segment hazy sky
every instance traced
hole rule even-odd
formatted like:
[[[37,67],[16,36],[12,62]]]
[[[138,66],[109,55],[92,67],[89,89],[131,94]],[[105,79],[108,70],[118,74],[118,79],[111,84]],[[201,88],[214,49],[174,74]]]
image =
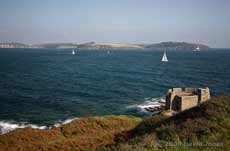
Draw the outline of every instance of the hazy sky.
[[[0,42],[11,42],[11,41],[27,43],[62,42],[74,42],[79,43],[92,41],[103,42],[118,42],[141,43],[152,43],[164,41],[183,41],[207,44],[212,47],[226,47],[230,48],[230,0],[0,0]]]

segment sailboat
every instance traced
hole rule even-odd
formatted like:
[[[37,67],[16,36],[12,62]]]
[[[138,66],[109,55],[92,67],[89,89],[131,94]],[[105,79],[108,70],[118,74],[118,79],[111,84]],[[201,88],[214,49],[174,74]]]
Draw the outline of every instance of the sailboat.
[[[193,50],[196,51],[200,51],[200,47],[198,46]]]
[[[72,50],[72,55],[75,55],[75,50]]]
[[[167,55],[166,57],[166,52],[165,50],[161,61],[164,62],[168,62]]]

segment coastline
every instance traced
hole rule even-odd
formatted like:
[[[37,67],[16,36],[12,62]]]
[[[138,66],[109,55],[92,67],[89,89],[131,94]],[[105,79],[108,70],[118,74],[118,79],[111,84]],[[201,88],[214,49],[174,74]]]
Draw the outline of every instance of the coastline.
[[[17,129],[29,128],[43,130],[48,130],[54,128],[59,127],[66,124],[70,123],[75,120],[79,119],[81,118],[76,117],[75,118],[71,118],[63,120],[60,120],[54,123],[53,125],[49,126],[45,125],[41,126],[41,125],[32,124],[24,122],[18,123],[19,122],[9,121],[0,121],[0,135],[2,135],[8,133]]]
[[[47,130],[67,124],[75,120],[80,119],[85,117],[70,117],[72,118],[68,118],[60,120],[55,121],[52,125],[48,125],[36,124],[25,122],[18,122],[10,120],[0,120],[0,135],[6,134],[19,128],[21,129],[24,128],[31,128],[43,130]],[[139,117],[148,116],[158,114],[158,111],[152,111],[151,109],[162,106],[165,102],[165,97],[155,97],[151,98],[145,98],[143,103],[130,105],[126,106],[127,110],[131,110],[136,113],[141,116],[136,116]],[[96,114],[95,116],[97,116]]]
[[[218,142],[222,144],[220,150],[226,148],[230,143],[227,137],[230,133],[228,128],[229,124],[229,116],[230,106],[229,102],[230,96],[219,96],[217,97],[213,97],[211,100],[204,103],[199,106],[189,109],[172,116],[166,116],[162,114],[140,118],[128,115],[111,115],[82,118],[72,121],[60,126],[45,130],[42,130],[30,128],[26,128],[18,129],[6,134],[0,136],[0,147],[3,149],[7,148],[13,150],[17,150],[21,148],[25,150],[47,150],[48,148],[52,150],[71,150],[75,149],[80,150],[89,149],[94,150],[102,148],[105,150],[121,150],[121,148],[126,146],[126,150],[132,150],[133,147],[137,147],[140,150],[145,150],[147,146],[141,144],[147,144],[153,149],[158,147],[155,139],[165,142],[165,141],[178,142],[189,140],[195,143],[196,141],[205,142],[217,142],[221,138],[222,142]],[[209,149],[215,149],[208,146],[205,146]],[[9,143],[14,144],[13,146],[9,146]],[[185,148],[189,149],[190,145]],[[205,129],[205,133],[203,133],[203,129]],[[160,145],[167,145],[163,143]],[[34,145],[28,145],[32,143]]]
[[[202,51],[205,51],[210,49],[210,47],[206,45],[202,44],[183,42],[173,42],[169,41],[167,42],[154,43],[144,44],[137,44],[123,43],[119,43],[99,42],[90,42],[81,44],[73,43],[53,43],[33,44],[13,43],[0,43],[0,48],[56,48],[61,49],[59,48],[66,49],[83,49],[94,50],[92,49],[99,50],[108,50],[106,49],[115,50],[150,50],[154,49],[157,50],[163,50],[167,49],[174,50],[179,50],[194,51],[194,49],[198,46],[200,47]]]

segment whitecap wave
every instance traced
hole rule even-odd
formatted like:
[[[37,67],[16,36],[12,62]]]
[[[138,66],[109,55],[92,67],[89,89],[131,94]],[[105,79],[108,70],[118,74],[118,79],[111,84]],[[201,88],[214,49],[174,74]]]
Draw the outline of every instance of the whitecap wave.
[[[38,129],[48,129],[48,127],[46,126],[39,126],[34,124],[22,123],[17,123],[10,121],[11,122],[4,121],[0,121],[0,134],[4,134],[16,129],[20,128],[24,128],[28,127]]]
[[[80,119],[78,118],[69,118],[71,119],[60,120],[56,122],[55,123],[53,126],[39,126],[34,124],[24,123],[17,123],[14,121],[0,121],[0,135],[5,134],[16,129],[22,128],[26,128],[30,127],[28,128],[40,129],[44,130],[45,129],[49,129],[53,127],[59,127],[65,124],[67,124],[73,121],[73,120]]]
[[[63,120],[60,120],[56,122],[55,123],[53,126],[54,127],[59,127],[63,125],[67,124],[73,121],[74,120],[80,119],[76,117],[75,118],[71,118]]]
[[[136,112],[139,112],[148,114],[152,113],[151,114],[153,113],[151,112],[147,109],[152,108],[161,107],[165,105],[165,97],[158,97],[156,98],[145,98],[143,103],[139,104],[136,104],[127,106],[128,109],[134,109],[138,111]]]

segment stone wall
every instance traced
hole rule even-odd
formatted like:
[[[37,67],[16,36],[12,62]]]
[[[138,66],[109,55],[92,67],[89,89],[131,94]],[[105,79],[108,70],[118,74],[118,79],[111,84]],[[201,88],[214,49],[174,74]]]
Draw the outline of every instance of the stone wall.
[[[166,96],[166,103],[165,108],[168,109],[172,109],[172,103],[176,95],[177,95],[182,92],[182,88],[171,88],[173,89],[169,89]]]
[[[198,96],[197,95],[193,95],[191,96],[181,96],[181,106],[180,111],[182,111],[188,109],[192,107],[194,107],[198,105]]]
[[[199,88],[197,91],[197,93],[199,97],[199,104],[204,102],[210,99],[210,92],[209,88]]]
[[[174,98],[174,100],[172,100],[171,106],[171,110],[176,110],[174,111],[181,110],[181,97],[176,95]]]
[[[185,88],[185,92],[190,93],[194,93],[192,94],[196,93],[197,89],[195,88]]]
[[[182,88],[171,88],[173,89],[169,89],[166,96],[166,100],[165,109],[168,110],[182,111],[198,105],[210,99],[210,92],[209,88],[185,88],[183,91]]]

